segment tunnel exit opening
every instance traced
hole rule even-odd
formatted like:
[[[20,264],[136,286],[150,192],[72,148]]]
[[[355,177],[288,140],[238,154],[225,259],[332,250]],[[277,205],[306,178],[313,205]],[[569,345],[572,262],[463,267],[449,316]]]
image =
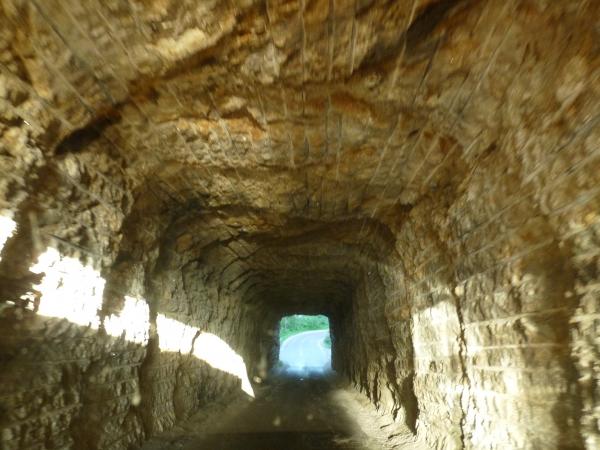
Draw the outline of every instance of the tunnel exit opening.
[[[280,342],[279,361],[281,366],[292,371],[324,372],[331,370],[331,340],[329,320],[326,315],[305,315],[297,314],[283,317],[279,324],[279,336]]]

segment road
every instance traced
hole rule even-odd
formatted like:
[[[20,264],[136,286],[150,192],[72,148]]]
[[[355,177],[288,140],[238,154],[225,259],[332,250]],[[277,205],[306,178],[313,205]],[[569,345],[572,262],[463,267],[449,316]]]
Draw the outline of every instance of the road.
[[[324,374],[308,374],[301,379],[284,372],[270,379],[265,383],[256,386],[256,398],[240,398],[212,411],[210,406],[197,419],[193,418],[182,427],[154,438],[142,446],[143,450],[323,450],[381,450],[386,447],[368,437],[356,419],[363,416],[361,404],[352,398],[346,389],[336,383],[335,375],[331,372]]]
[[[329,330],[319,330],[300,333],[287,338],[281,345],[280,350],[280,361],[292,369],[330,370],[331,366],[331,350],[324,346],[323,341],[329,334]]]
[[[195,415],[173,429],[154,437],[144,444],[142,450],[353,450],[425,450],[425,446],[418,445],[412,432],[398,422],[383,421],[366,399],[330,369],[330,350],[323,347],[322,342],[327,335],[327,330],[300,333],[289,338],[281,345],[281,356],[292,366],[280,367],[264,380],[253,385],[257,397],[252,398],[240,392],[222,398],[201,408]]]

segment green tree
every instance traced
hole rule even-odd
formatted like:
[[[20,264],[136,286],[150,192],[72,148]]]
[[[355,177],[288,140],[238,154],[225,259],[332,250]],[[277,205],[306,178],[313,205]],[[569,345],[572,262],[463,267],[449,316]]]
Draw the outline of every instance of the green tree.
[[[280,342],[282,342],[289,337],[302,332],[316,330],[329,330],[329,321],[327,317],[323,315],[290,315],[282,318],[280,322]]]

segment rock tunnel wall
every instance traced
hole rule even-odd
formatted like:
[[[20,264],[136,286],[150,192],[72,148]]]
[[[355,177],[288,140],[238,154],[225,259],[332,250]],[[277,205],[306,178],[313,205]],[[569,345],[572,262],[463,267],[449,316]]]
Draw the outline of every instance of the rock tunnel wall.
[[[0,6],[0,163],[1,237],[7,237],[0,259],[0,428],[3,448],[76,448],[125,449],[181,421],[210,402],[263,379],[275,359],[277,319],[291,313],[327,313],[332,325],[334,367],[370,398],[380,413],[407,427],[434,448],[596,448],[600,446],[599,305],[600,203],[599,122],[600,70],[597,2],[358,1],[240,2],[25,2],[4,0]],[[227,356],[228,367],[211,361],[211,348]]]
[[[592,410],[583,406],[586,382],[579,367],[574,364],[590,348],[582,346],[582,337],[591,332],[585,324],[591,318],[577,299],[576,290],[584,290],[569,255],[565,253],[566,238],[549,238],[551,224],[529,216],[530,208],[516,220],[507,208],[505,218],[478,217],[470,227],[452,230],[450,217],[458,202],[449,207],[446,214],[432,215],[431,211],[443,206],[432,202],[414,210],[399,232],[396,243],[399,257],[395,263],[376,265],[353,297],[353,308],[335,328],[336,367],[349,375],[358,388],[366,393],[382,413],[390,413],[420,434],[435,448],[493,448],[501,443],[511,448],[581,448],[584,440],[593,448],[596,437]],[[484,238],[477,242],[475,227],[510,228],[512,233],[495,244]],[[469,235],[473,248],[462,254],[463,234]],[[582,225],[575,234],[593,232]],[[442,242],[455,242],[454,251]],[[489,200],[483,197],[480,212]],[[588,345],[595,338],[588,334]]]
[[[240,389],[242,373],[232,364],[221,367],[204,354],[204,348],[226,354],[229,346],[235,351],[230,359],[257,363],[244,369],[243,375],[257,373],[261,354],[257,354],[265,337],[256,313],[241,307],[232,294],[218,295],[219,280],[209,266],[190,261],[183,267],[173,255],[172,242],[159,214],[153,215],[145,204],[143,217],[134,211],[126,222],[118,206],[128,201],[120,188],[100,177],[86,183],[86,188],[63,187],[58,192],[53,189],[56,179],[49,175],[23,216],[15,216],[20,226],[4,250],[2,263],[8,276],[3,276],[2,293],[8,300],[2,310],[2,448],[128,448],[184,419],[211,401]],[[80,180],[88,175],[80,170],[95,157],[86,152],[63,161],[73,179]],[[203,340],[204,333],[214,334],[218,340]],[[49,246],[40,251],[35,246],[46,241]],[[28,271],[43,270],[42,278]],[[31,224],[34,220],[49,225],[41,226]]]

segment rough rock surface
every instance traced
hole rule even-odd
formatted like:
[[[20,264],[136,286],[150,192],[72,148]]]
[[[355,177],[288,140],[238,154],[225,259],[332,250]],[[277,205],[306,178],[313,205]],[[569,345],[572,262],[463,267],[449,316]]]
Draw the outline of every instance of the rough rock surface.
[[[0,246],[0,380],[1,448],[126,449],[175,424],[213,400],[238,388],[244,377],[207,365],[203,337],[216,335],[236,368],[243,358],[250,381],[264,376],[277,353],[277,319],[289,313],[325,313],[332,322],[334,367],[370,398],[374,406],[435,448],[600,448],[600,152],[600,27],[599,1],[351,0],[204,0],[1,0],[0,9]]]

